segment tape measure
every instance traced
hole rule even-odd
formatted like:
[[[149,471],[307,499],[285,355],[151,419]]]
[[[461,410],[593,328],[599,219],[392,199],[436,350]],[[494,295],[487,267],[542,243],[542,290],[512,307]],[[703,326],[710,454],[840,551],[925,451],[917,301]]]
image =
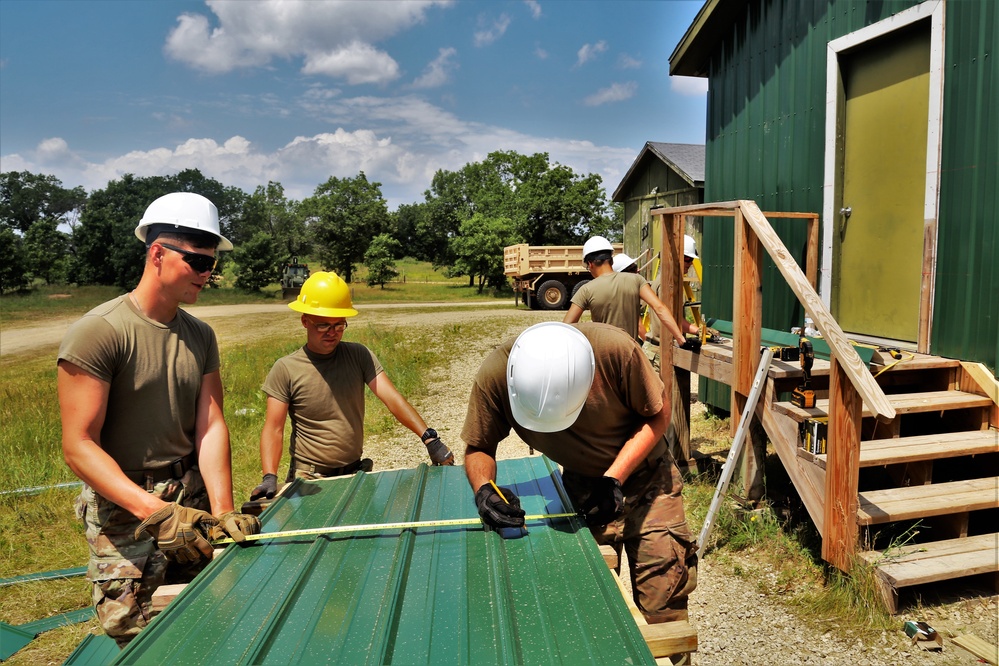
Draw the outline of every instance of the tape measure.
[[[247,541],[268,540],[273,539],[317,535],[392,530],[482,525],[481,518],[463,518],[455,519],[366,524],[332,526],[286,531],[254,534],[245,536]],[[538,514],[525,516],[524,521],[532,521],[567,518],[579,515],[574,513],[559,513],[555,514]],[[230,537],[212,542],[212,545],[222,545],[236,542]]]

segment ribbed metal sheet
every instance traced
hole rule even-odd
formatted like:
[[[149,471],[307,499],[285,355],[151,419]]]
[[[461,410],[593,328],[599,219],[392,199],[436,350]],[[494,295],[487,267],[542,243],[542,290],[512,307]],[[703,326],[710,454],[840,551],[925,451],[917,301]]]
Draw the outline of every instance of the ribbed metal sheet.
[[[350,536],[341,535],[259,541],[247,547],[230,546],[123,652],[116,663],[253,664],[337,663],[356,664],[502,664],[655,663],[589,531],[575,517],[530,523],[527,537],[508,541],[480,526],[420,529]],[[264,533],[326,526],[478,517],[463,467],[421,467],[312,482],[297,481],[264,515]],[[499,462],[499,483],[514,488],[528,514],[562,513],[568,504],[556,466],[544,457],[534,457]]]

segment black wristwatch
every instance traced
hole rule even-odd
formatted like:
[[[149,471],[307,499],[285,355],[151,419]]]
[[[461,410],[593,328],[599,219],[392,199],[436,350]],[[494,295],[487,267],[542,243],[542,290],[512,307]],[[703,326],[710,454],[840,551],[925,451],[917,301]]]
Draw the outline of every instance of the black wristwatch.
[[[425,445],[429,440],[438,439],[438,433],[432,428],[427,428],[421,439]]]

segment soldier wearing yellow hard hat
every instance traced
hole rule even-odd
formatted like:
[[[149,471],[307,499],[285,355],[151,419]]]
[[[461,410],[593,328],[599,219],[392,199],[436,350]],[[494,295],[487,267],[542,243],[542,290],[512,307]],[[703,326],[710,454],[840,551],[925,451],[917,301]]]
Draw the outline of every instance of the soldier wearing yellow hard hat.
[[[336,273],[320,271],[312,274],[303,285],[299,296],[288,307],[301,314],[301,322],[307,333],[306,344],[300,349],[276,361],[262,388],[267,397],[265,422],[260,441],[263,480],[251,493],[251,500],[274,497],[277,487],[277,473],[282,455],[285,421],[291,417],[290,465],[286,480],[290,481],[297,477],[312,479],[338,476],[371,470],[371,460],[363,458],[364,385],[380,399],[399,422],[420,437],[434,465],[454,465],[454,455],[391,382],[375,355],[363,344],[343,340],[349,319],[359,314],[352,304],[349,287]]]

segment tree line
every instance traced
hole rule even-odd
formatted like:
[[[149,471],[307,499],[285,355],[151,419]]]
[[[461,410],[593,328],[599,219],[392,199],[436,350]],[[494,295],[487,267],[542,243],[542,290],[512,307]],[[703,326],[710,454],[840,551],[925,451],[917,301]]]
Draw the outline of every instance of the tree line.
[[[144,249],[132,232],[148,204],[161,195],[177,191],[195,192],[209,198],[219,209],[221,232],[234,243],[235,251],[221,254],[220,268],[231,261],[237,289],[258,290],[279,280],[284,266],[293,257],[310,257],[350,282],[359,265],[368,266],[368,284],[383,284],[396,276],[394,261],[405,256],[427,261],[450,277],[468,277],[470,287],[503,287],[506,283],[503,268],[503,246],[524,242],[535,245],[581,244],[589,235],[600,234],[617,241],[623,227],[622,208],[607,201],[599,174],[579,175],[540,152],[529,156],[510,151],[497,151],[456,171],[437,170],[422,201],[389,210],[379,182],[369,181],[363,171],[353,178],[330,178],[302,201],[288,199],[280,182],[269,182],[248,193],[189,169],[170,176],[137,177],[129,174],[87,194],[82,187],[65,188],[56,176],[12,171],[0,175],[0,293],[25,289],[36,283],[134,286],[141,275]]]

